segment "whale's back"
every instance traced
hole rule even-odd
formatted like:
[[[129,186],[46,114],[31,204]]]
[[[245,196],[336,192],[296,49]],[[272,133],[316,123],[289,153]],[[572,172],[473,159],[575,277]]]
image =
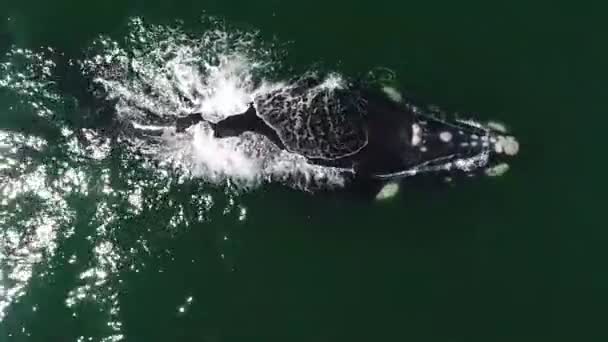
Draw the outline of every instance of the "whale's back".
[[[255,106],[257,114],[265,123],[274,129],[284,145],[289,151],[301,154],[309,158],[330,160],[342,158],[357,153],[368,144],[368,131],[365,123],[366,109],[366,103],[356,91],[339,87],[329,87],[324,84],[307,79],[303,79],[285,87],[271,91],[255,98]]]

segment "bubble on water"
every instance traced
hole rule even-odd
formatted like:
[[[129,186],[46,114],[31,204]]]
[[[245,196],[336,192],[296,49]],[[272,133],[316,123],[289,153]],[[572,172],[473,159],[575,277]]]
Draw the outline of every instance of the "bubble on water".
[[[0,145],[2,149],[0,156],[0,193],[2,197],[0,205],[0,321],[2,321],[9,306],[25,294],[27,285],[32,277],[36,266],[54,255],[57,248],[57,242],[61,229],[73,220],[74,214],[65,200],[64,193],[72,188],[76,182],[67,171],[58,176],[64,180],[58,184],[50,181],[54,176],[50,175],[49,166],[37,164],[32,155],[32,151],[40,151],[47,147],[47,142],[43,139],[18,133],[0,131]]]
[[[51,115],[62,99],[55,90],[55,82],[52,76],[57,64],[49,55],[49,51],[45,51],[35,52],[29,49],[17,48],[8,51],[0,65],[0,89],[6,89],[19,96],[19,103],[29,106],[38,116],[47,117]]]

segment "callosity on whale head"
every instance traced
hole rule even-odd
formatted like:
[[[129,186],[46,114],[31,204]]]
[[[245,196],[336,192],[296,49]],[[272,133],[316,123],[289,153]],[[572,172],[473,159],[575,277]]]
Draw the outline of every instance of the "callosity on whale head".
[[[458,119],[450,120],[422,112],[416,107],[409,108],[414,114],[411,127],[410,141],[404,143],[404,160],[408,161],[403,169],[395,172],[375,174],[375,178],[394,181],[399,179],[427,173],[443,174],[447,177],[462,175],[472,176],[476,175],[499,176],[506,172],[509,167],[508,160],[519,153],[519,144],[515,137],[509,134],[504,125],[494,122],[482,124],[475,121]]]
[[[482,175],[494,177],[502,175],[509,170],[508,160],[519,153],[519,144],[515,137],[509,134],[504,125],[494,122],[490,122],[484,125],[471,120],[444,120],[431,115],[415,114],[409,136],[411,140],[404,143],[403,159],[407,166],[401,170],[388,173],[378,173],[373,176],[386,182],[376,196],[376,200],[385,200],[395,196],[399,189],[399,181],[406,178],[424,174],[432,174],[443,177],[446,181],[458,176],[471,176]]]

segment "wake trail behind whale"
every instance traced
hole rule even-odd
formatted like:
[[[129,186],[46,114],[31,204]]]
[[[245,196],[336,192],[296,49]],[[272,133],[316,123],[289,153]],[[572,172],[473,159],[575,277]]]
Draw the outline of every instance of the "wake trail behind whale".
[[[243,189],[255,187],[264,182],[277,181],[299,189],[343,187],[348,170],[313,165],[300,155],[281,150],[264,136],[248,132],[237,137],[219,139],[214,137],[210,125],[204,122],[190,128],[184,133],[176,133],[173,127],[177,117],[200,112],[205,120],[213,122],[244,112],[258,95],[287,86],[286,82],[271,81],[274,71],[280,67],[275,57],[276,51],[261,44],[254,33],[225,28],[218,25],[200,35],[185,34],[179,27],[145,25],[141,19],[133,19],[130,24],[130,34],[123,44],[106,37],[99,37],[89,53],[89,57],[82,62],[82,71],[93,79],[94,84],[105,99],[112,103],[119,119],[150,130],[158,127],[160,133],[149,139],[140,139],[138,146],[149,155],[167,165],[214,184],[229,183]],[[341,83],[339,75],[331,75],[322,83],[323,87],[337,87]]]

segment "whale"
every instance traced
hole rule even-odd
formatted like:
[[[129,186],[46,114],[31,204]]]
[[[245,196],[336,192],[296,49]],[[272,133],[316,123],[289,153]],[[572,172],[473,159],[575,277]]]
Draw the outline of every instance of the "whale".
[[[506,128],[504,124],[497,122],[483,123],[448,113],[435,106],[427,106],[403,97],[393,87],[344,88],[342,94],[350,92],[356,93],[357,102],[363,104],[363,114],[357,117],[356,128],[363,132],[364,142],[330,158],[312,153],[303,153],[311,164],[347,170],[352,183],[372,182],[380,185],[374,197],[381,200],[393,197],[406,180],[422,175],[436,177],[448,181],[458,177],[490,176],[494,177],[503,175],[509,168],[509,163],[519,152],[519,142]],[[282,117],[279,121],[266,120],[263,111],[268,109],[253,100],[245,112],[233,115],[216,122],[208,122],[212,127],[216,138],[234,137],[249,132],[263,135],[280,148],[299,153],[299,145],[290,144],[290,138],[280,136],[284,129],[281,125],[290,125],[290,117],[302,109],[280,103],[286,98],[275,94],[274,105],[283,108],[277,115]],[[303,127],[309,132],[318,129],[314,125],[324,125],[323,120],[314,121],[315,115],[332,116],[333,103],[313,102],[303,109],[312,113],[300,117],[308,118],[308,124]],[[177,132],[183,132],[206,119],[199,113],[192,113],[176,119],[175,126]],[[320,140],[328,140],[327,134],[335,141],[340,141],[340,134],[353,134],[353,130],[344,130],[334,122],[334,126],[320,131],[324,134]],[[315,134],[304,134],[300,139],[315,146]]]

